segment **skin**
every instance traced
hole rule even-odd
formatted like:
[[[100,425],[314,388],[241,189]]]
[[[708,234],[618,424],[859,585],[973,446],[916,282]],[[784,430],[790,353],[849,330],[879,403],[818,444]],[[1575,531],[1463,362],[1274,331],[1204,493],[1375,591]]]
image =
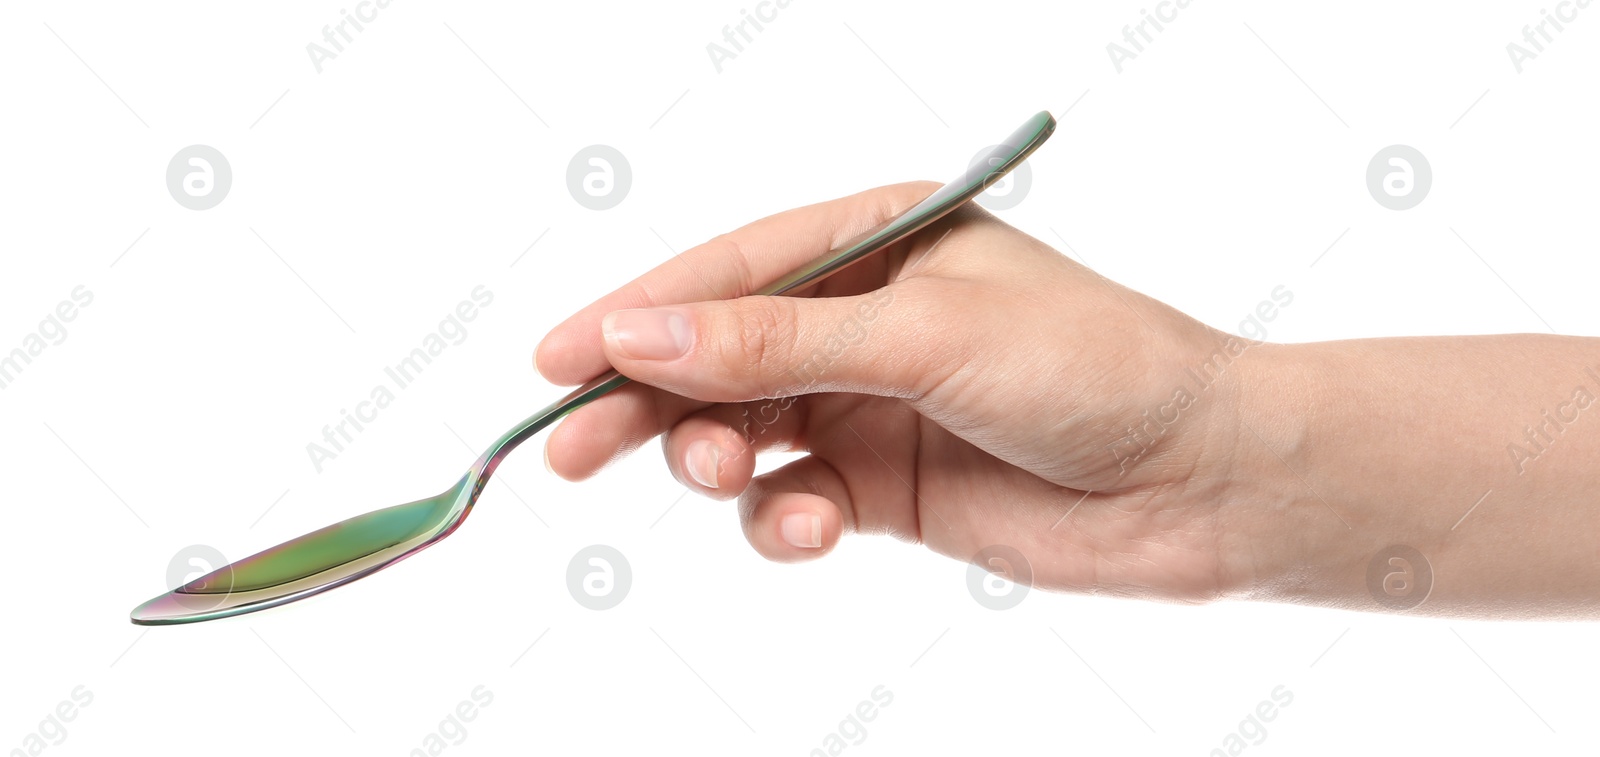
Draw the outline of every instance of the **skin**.
[[[817,559],[833,549],[846,531],[887,533],[965,561],[993,544],[1021,552],[1036,587],[1187,602],[1245,598],[1383,611],[1367,581],[1375,557],[1393,574],[1378,553],[1393,544],[1416,548],[1433,572],[1425,601],[1407,612],[1477,617],[1595,618],[1600,607],[1600,339],[1537,335],[1406,338],[1277,345],[1234,337],[1104,278],[970,204],[918,235],[804,291],[780,297],[743,296],[915,204],[938,186],[918,181],[776,214],[687,251],[574,314],[543,338],[534,359],[550,382],[575,386],[613,366],[638,381],[575,412],[547,438],[546,463],[563,479],[582,480],[661,433],[668,466],[681,482],[708,497],[738,500],[745,536],[758,553],[778,562]],[[768,474],[753,476],[757,453],[777,449],[809,454]],[[1193,378],[1210,365],[1206,386]]]

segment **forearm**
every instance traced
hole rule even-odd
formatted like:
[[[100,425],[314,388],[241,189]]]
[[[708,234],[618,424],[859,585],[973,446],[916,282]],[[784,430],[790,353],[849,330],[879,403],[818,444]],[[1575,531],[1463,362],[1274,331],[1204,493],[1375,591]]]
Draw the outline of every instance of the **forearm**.
[[[1427,599],[1411,611],[1483,616],[1600,617],[1600,340],[1571,337],[1510,335],[1369,340],[1261,347],[1241,376],[1235,500],[1240,506],[1255,574],[1248,593],[1265,598],[1383,610],[1368,577],[1376,557],[1379,594],[1383,576],[1391,575],[1388,595],[1395,605],[1407,605],[1406,571],[1420,577],[1422,566],[1389,561],[1379,553],[1392,545],[1412,546],[1432,569]]]

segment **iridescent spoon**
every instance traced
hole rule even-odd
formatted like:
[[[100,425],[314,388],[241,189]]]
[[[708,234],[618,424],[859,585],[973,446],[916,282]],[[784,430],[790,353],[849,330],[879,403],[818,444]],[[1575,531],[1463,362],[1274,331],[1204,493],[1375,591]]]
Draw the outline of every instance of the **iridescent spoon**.
[[[256,611],[302,599],[370,575],[443,539],[460,526],[498,465],[518,445],[574,410],[630,382],[628,378],[610,370],[527,419],[497,440],[453,487],[436,496],[367,513],[318,530],[223,567],[134,608],[131,621],[143,625],[164,625],[203,621]],[[911,209],[759,290],[756,295],[777,295],[810,285],[916,232],[987,189],[1031,154],[1054,131],[1055,121],[1047,111],[1030,118],[1002,144],[976,159],[958,179],[944,186]]]

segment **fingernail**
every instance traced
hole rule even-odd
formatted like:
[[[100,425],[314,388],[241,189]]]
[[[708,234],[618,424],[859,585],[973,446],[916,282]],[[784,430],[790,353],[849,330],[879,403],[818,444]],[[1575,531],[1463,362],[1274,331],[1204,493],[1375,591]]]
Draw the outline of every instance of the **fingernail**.
[[[822,547],[822,527],[820,515],[806,513],[792,513],[783,517],[780,523],[780,533],[785,542],[795,547],[810,549]]]
[[[672,308],[648,308],[613,311],[602,320],[603,337],[617,351],[627,358],[646,360],[663,360],[681,357],[688,351],[692,335],[688,317],[680,310]]]
[[[685,454],[685,468],[694,481],[708,488],[718,488],[718,472],[723,454],[722,449],[714,442],[702,439],[691,443]]]

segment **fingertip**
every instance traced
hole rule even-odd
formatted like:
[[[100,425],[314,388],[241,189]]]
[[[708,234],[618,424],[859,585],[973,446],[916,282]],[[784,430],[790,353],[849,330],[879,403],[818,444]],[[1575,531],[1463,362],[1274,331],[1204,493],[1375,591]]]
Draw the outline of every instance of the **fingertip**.
[[[831,501],[815,494],[787,492],[772,495],[756,506],[756,514],[746,524],[747,537],[754,548],[767,559],[779,562],[801,562],[818,558],[830,552],[842,536],[842,511]]]
[[[561,421],[549,433],[544,446],[544,458],[546,469],[566,482],[579,482],[595,476],[607,461],[596,461],[597,450],[590,445],[579,443],[585,436],[584,424],[593,422],[587,413],[574,413]]]
[[[547,381],[558,386],[570,386],[584,383],[605,370],[605,366],[595,363],[600,367],[586,367],[582,364],[587,361],[586,354],[598,354],[592,346],[587,346],[573,334],[573,329],[567,324],[562,324],[545,336],[534,349],[532,360],[536,372]]]
[[[562,468],[557,467],[554,457],[564,450],[558,442],[561,429],[566,424],[560,424],[555,427],[548,436],[543,446],[543,460],[547,471],[561,479],[568,481],[575,481],[581,478],[565,474],[562,469],[569,469],[564,458]]]
[[[536,346],[532,355],[532,362],[534,369],[545,381],[562,386],[565,382],[559,381],[560,376],[554,370],[556,353],[551,342],[558,340],[557,332],[553,331],[543,338]]]
[[[663,446],[671,472],[683,484],[710,498],[724,500],[739,496],[748,485],[754,471],[754,450],[731,427],[706,417],[694,417],[682,422],[670,432]]]

